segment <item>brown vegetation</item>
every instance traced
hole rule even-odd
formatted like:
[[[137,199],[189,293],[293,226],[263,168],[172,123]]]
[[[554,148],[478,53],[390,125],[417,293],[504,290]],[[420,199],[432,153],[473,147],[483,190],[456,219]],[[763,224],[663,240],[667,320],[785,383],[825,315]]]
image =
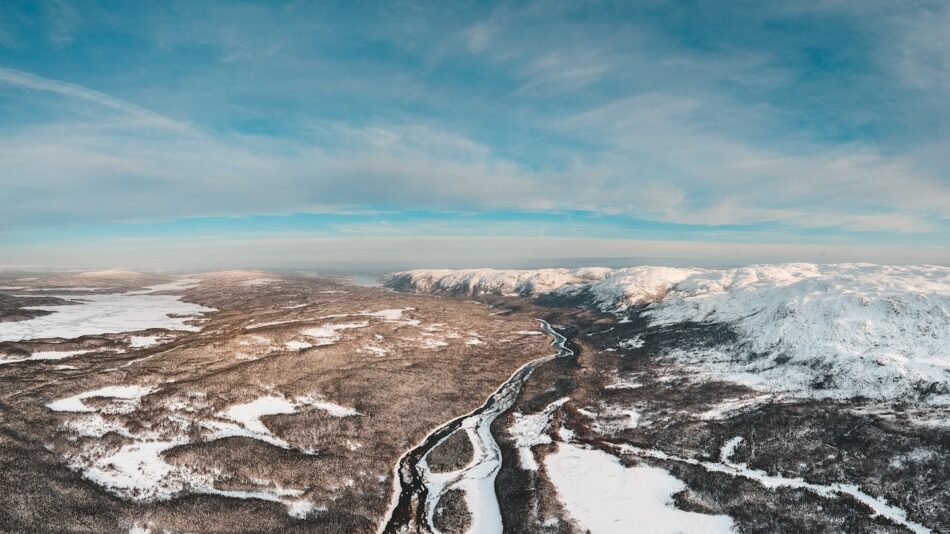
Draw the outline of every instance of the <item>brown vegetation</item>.
[[[466,466],[472,459],[474,451],[471,441],[464,429],[458,429],[437,446],[430,451],[426,458],[426,461],[430,469],[434,472],[449,472],[458,470]]]
[[[467,531],[471,524],[471,513],[467,508],[464,498],[465,494],[463,490],[453,489],[447,491],[442,495],[436,508],[433,518],[433,524],[438,530],[444,534],[463,534]]]
[[[201,332],[138,332],[160,335],[160,344],[136,349],[128,346],[128,334],[89,336],[59,344],[26,341],[6,344],[22,351],[95,349],[89,353],[54,361],[28,361],[0,366],[1,429],[5,445],[0,450],[0,500],[6,504],[0,518],[0,532],[125,532],[132,526],[205,532],[372,532],[385,513],[393,487],[392,469],[401,454],[435,427],[478,406],[517,366],[550,352],[546,338],[516,334],[537,327],[530,315],[494,316],[486,305],[358,287],[318,277],[231,272],[204,276],[200,287],[184,290],[184,299],[220,310],[200,321]],[[315,507],[301,519],[290,515],[284,503],[197,493],[185,483],[183,491],[162,499],[131,500],[122,491],[110,492],[81,475],[92,451],[103,450],[99,457],[149,440],[175,440],[180,444],[162,452],[161,461],[197,480],[209,481],[216,491],[300,490],[299,499]],[[102,397],[85,401],[114,431],[99,437],[79,435],[75,427],[91,415],[49,411],[46,403],[116,384],[153,387],[128,413],[114,412],[115,400]],[[270,396],[300,403],[295,413],[262,416],[268,435],[215,438],[215,425],[241,426],[226,416],[228,408]],[[336,331],[340,338],[330,340],[307,334],[307,330],[365,323]],[[125,276],[119,281],[125,289],[166,281]],[[359,415],[335,416],[331,406],[357,411]],[[49,513],[57,507],[72,510],[66,514]],[[26,478],[17,466],[32,466]],[[93,278],[104,286],[112,280]]]

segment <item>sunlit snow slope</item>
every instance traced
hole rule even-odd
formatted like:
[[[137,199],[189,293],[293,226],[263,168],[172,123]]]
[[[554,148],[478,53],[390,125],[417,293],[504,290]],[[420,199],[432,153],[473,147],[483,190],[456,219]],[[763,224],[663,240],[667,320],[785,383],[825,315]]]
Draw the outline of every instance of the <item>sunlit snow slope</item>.
[[[648,267],[617,269],[549,269],[530,271],[482,270],[438,271],[422,270],[391,274],[385,284],[396,289],[422,292],[572,295],[605,311],[620,312],[636,308],[655,327],[691,322],[728,325],[738,336],[738,341],[710,349],[685,346],[673,354],[682,360],[722,375],[784,393],[812,396],[849,397],[863,396],[883,400],[924,400],[950,404],[950,268],[924,265],[914,266],[779,264],[719,270]]]

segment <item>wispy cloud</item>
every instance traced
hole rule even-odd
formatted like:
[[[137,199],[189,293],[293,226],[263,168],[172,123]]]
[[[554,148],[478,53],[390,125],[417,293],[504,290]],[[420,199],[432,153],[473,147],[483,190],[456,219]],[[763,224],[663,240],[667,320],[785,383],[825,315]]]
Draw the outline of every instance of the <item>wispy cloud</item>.
[[[76,9],[64,0],[47,0],[44,4],[44,10],[46,11],[49,22],[49,38],[52,45],[56,48],[62,48],[72,44],[75,27],[79,22],[80,18]]]
[[[775,239],[811,239],[817,244],[843,232],[863,241],[887,236],[894,244],[910,238],[937,246],[948,229],[950,112],[944,106],[950,56],[939,31],[950,10],[936,3],[829,2],[707,5],[576,4],[543,0],[521,4],[392,5],[286,3],[237,5],[214,1],[163,6],[129,4],[102,17],[72,9],[55,43],[56,23],[47,13],[18,12],[9,38],[0,69],[0,193],[0,227],[7,230],[199,216],[361,210],[582,211],[684,225],[769,227]]]
[[[424,267],[473,267],[526,268],[548,266],[610,265],[614,266],[642,264],[667,265],[733,266],[751,263],[809,261],[824,263],[875,260],[884,263],[950,263],[950,256],[946,249],[893,246],[737,243],[678,240],[597,239],[553,236],[513,237],[350,236],[342,237],[316,237],[277,233],[243,239],[228,239],[184,236],[173,238],[104,239],[66,243],[56,247],[29,245],[6,248],[4,264],[48,268],[61,268],[66,265],[88,269],[108,268],[117,265],[135,269],[170,269],[187,271],[228,268],[341,269],[388,271]]]
[[[141,121],[143,126],[153,126],[176,130],[185,131],[191,128],[187,123],[180,122],[123,100],[111,96],[73,83],[45,78],[13,69],[0,67],[0,82],[31,90],[45,91],[94,103],[103,107],[118,111]]]
[[[469,51],[476,53],[484,50],[490,46],[492,40],[498,29],[497,27],[489,23],[477,23],[467,30],[467,44]]]

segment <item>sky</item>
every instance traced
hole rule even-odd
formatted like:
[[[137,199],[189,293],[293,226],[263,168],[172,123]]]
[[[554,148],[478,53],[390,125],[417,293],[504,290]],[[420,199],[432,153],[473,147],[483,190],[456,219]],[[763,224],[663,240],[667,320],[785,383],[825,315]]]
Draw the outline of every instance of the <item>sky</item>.
[[[782,261],[950,264],[950,4],[942,1],[819,0],[815,1],[455,2],[9,1],[0,5],[0,265],[57,268],[129,267],[142,269],[269,268],[387,268],[645,263],[719,265]]]

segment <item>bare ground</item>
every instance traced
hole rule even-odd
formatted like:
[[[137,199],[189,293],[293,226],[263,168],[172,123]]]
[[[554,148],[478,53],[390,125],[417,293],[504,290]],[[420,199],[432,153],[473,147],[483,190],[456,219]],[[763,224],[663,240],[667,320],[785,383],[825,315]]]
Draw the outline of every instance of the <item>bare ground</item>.
[[[393,467],[401,454],[437,426],[478,406],[516,367],[551,351],[543,337],[517,333],[538,328],[532,316],[496,316],[483,304],[358,287],[327,278],[234,272],[205,275],[200,287],[184,290],[184,300],[219,309],[199,321],[201,332],[145,331],[135,335],[157,335],[160,343],[146,348],[129,347],[129,333],[86,336],[76,339],[0,343],[0,352],[27,354],[41,350],[89,350],[93,352],[57,360],[27,361],[0,365],[0,525],[2,532],[126,532],[133,526],[178,532],[373,532],[385,514],[393,489]],[[115,453],[164,440],[175,443],[157,456],[162,472],[141,471],[155,482],[140,490],[94,482],[93,466],[114,475]],[[51,411],[45,404],[85,392],[118,385],[138,385],[152,390],[135,402],[100,397],[83,400],[89,413]],[[265,397],[298,404],[291,412],[260,417],[264,432],[254,433],[228,417],[228,410]],[[150,278],[95,281],[124,291],[167,280]],[[42,279],[25,283],[34,285],[89,284],[63,275],[54,282]],[[291,501],[302,505],[293,517]]]
[[[754,480],[706,470],[694,462],[718,462],[724,442],[742,436],[732,460],[773,475],[801,478],[814,484],[850,484],[907,512],[908,518],[936,532],[950,532],[950,434],[945,427],[919,424],[911,415],[920,407],[874,406],[862,401],[758,400],[760,392],[695,374],[663,356],[673,347],[728,339],[730,331],[704,324],[652,330],[634,311],[624,321],[565,302],[538,303],[519,298],[483,298],[484,303],[357,287],[326,278],[235,272],[204,276],[201,286],[184,291],[184,299],[220,310],[199,321],[201,332],[142,331],[135,335],[156,335],[158,345],[132,349],[128,333],[70,339],[0,343],[0,353],[20,358],[42,350],[91,350],[62,360],[33,360],[0,366],[0,532],[126,532],[134,526],[179,532],[373,532],[385,514],[393,491],[392,469],[401,454],[434,428],[478,406],[522,363],[550,353],[547,338],[518,333],[538,329],[533,317],[544,317],[568,337],[577,357],[554,360],[538,368],[524,386],[515,406],[491,427],[505,457],[495,484],[506,532],[582,532],[546,475],[543,458],[564,440],[605,450],[629,465],[644,463],[665,469],[687,485],[671,498],[674,506],[693,512],[730,515],[739,532],[908,532],[847,495],[821,496],[804,489],[766,488]],[[145,497],[92,481],[89,468],[123,448],[162,440],[176,441],[159,455],[171,474],[158,478],[159,496]],[[563,396],[571,399],[556,412],[548,432],[554,443],[533,447],[539,470],[525,470],[507,431],[515,413],[536,413]],[[130,290],[169,279],[124,275],[118,279],[61,277],[0,281],[0,285],[102,287],[94,291]],[[45,404],[115,384],[153,388],[136,402],[94,397],[83,401],[91,413],[53,412]],[[263,415],[255,432],[229,418],[228,410],[266,397],[293,404],[292,412]],[[471,446],[460,431],[431,452],[426,461],[439,470],[457,469],[471,457]],[[446,532],[463,531],[472,519],[460,492],[446,494],[436,508],[436,524]],[[630,448],[661,451],[673,458],[661,459],[632,452]],[[620,346],[635,335],[645,341],[640,348]],[[310,506],[292,516],[294,501]]]

